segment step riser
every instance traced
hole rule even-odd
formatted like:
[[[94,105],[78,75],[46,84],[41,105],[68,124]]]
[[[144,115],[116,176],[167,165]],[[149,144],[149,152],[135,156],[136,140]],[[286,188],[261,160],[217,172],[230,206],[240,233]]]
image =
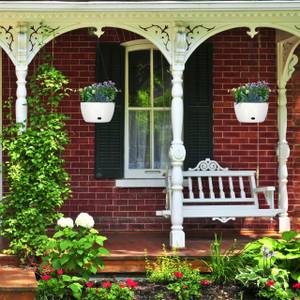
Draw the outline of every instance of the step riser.
[[[34,300],[36,299],[35,294],[35,292],[19,292],[16,290],[11,290],[13,291],[9,291],[3,292],[5,291],[0,291],[0,300]]]

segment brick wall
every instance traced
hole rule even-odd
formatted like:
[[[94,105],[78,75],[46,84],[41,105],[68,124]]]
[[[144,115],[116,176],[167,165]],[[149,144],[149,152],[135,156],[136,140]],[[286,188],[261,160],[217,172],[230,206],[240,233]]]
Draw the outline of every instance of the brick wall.
[[[270,108],[267,121],[259,126],[255,125],[238,124],[234,116],[232,99],[227,90],[240,84],[260,78],[269,81],[273,90],[276,82],[275,31],[268,29],[261,30],[260,38],[256,37],[252,39],[246,35],[246,30],[240,29],[225,32],[217,35],[210,40],[214,45],[214,154],[214,158],[227,167],[241,169],[255,169],[259,163],[261,185],[276,185],[277,168],[275,151],[277,140],[276,117],[276,92],[272,93],[270,100]],[[145,230],[168,231],[170,227],[169,221],[155,216],[155,210],[164,209],[164,195],[162,189],[138,188],[132,189],[126,188],[122,189],[114,187],[114,180],[94,180],[94,125],[83,122],[80,112],[80,101],[78,95],[73,95],[62,103],[61,110],[70,116],[67,126],[70,137],[70,142],[64,155],[66,162],[66,167],[72,179],[73,198],[65,203],[62,210],[66,215],[74,217],[81,211],[87,211],[95,217],[99,229],[107,231],[136,231]],[[54,64],[70,78],[72,88],[82,87],[95,81],[95,52],[97,38],[88,34],[86,29],[72,31],[58,37],[44,48],[31,64],[31,73],[41,61],[43,53],[51,53],[54,57]],[[204,232],[207,228],[220,229],[224,231],[256,231],[273,230],[277,228],[277,221],[271,222],[267,219],[255,219],[249,218],[223,224],[209,220],[185,220],[185,229],[189,231],[199,230]],[[293,105],[297,107],[297,101],[293,98],[289,105],[289,112],[293,115],[289,125],[289,136],[295,144],[292,150],[293,155],[290,166],[300,166],[300,160],[295,158],[300,150],[300,136],[296,134],[297,125],[297,114],[300,110],[294,112]],[[15,93],[15,77],[13,73],[13,66],[4,54],[3,78],[4,82],[4,97]],[[117,29],[107,29],[101,40],[121,42],[139,38],[134,34]],[[292,169],[290,185],[291,211],[300,210],[300,201],[294,197],[294,191],[298,192],[297,181],[299,175],[296,169]],[[300,92],[300,85],[294,79],[293,94]],[[261,48],[258,52],[258,44]]]

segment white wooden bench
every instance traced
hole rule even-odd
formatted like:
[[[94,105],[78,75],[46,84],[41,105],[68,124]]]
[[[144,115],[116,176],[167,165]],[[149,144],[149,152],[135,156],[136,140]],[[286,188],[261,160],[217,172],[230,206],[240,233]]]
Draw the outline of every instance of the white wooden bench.
[[[230,220],[241,217],[273,217],[279,214],[281,210],[274,207],[274,195],[275,187],[271,186],[263,187],[256,187],[256,171],[242,170],[228,170],[228,168],[222,168],[215,160],[206,159],[199,162],[195,168],[192,168],[187,171],[183,171],[184,185],[183,214],[184,218],[211,218],[214,220],[218,220],[224,223]],[[171,216],[171,199],[172,195],[171,182],[171,174],[166,174],[166,210],[155,212],[159,216]],[[259,192],[264,195],[265,203],[261,206],[258,196]]]

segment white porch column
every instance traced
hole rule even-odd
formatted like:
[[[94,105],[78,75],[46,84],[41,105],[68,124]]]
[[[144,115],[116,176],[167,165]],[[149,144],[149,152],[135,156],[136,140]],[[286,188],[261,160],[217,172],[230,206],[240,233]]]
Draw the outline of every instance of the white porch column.
[[[279,217],[279,232],[290,230],[290,219],[288,215],[288,191],[287,187],[288,179],[288,174],[287,163],[290,153],[290,149],[288,144],[286,135],[287,133],[287,107],[286,86],[294,71],[294,67],[297,63],[298,59],[294,52],[299,43],[299,38],[287,34],[282,32],[277,32],[277,74],[278,96],[278,107],[277,111],[278,121],[278,137],[279,137],[277,149],[278,165],[278,194],[279,208],[283,209]]]
[[[26,86],[26,78],[28,70],[27,51],[28,53],[28,41],[27,37],[28,25],[27,23],[19,23],[18,26],[17,41],[16,58],[16,65],[15,67],[17,79],[17,89],[16,93],[17,97],[15,109],[16,111],[16,123],[22,124],[22,127],[20,128],[20,132],[26,130],[27,120],[27,104],[26,97],[27,93]]]
[[[286,91],[285,87],[279,86],[278,89],[278,131],[279,139],[277,148],[278,164],[278,181],[279,191],[278,195],[279,199],[279,207],[284,211],[280,214],[279,221],[279,228],[280,232],[282,232],[290,229],[290,219],[288,216],[288,196],[287,185],[288,179],[287,161],[290,154],[290,149],[286,139],[287,125],[287,110],[286,103],[287,105]]]
[[[26,97],[27,93],[26,86],[26,78],[28,69],[28,65],[18,65],[16,66],[17,86],[17,91],[16,93],[17,97],[15,109],[16,111],[16,123],[20,123],[24,125],[22,127],[20,130],[21,132],[25,130],[26,129],[27,121],[27,104]]]
[[[181,248],[185,248],[185,234],[183,230],[183,181],[182,168],[186,153],[182,140],[183,122],[183,79],[182,79],[184,67],[185,37],[184,28],[179,28],[176,34],[174,56],[172,67],[172,102],[171,109],[172,127],[173,139],[171,145],[169,154],[170,156],[172,167],[172,190],[171,221],[170,244],[171,247]]]

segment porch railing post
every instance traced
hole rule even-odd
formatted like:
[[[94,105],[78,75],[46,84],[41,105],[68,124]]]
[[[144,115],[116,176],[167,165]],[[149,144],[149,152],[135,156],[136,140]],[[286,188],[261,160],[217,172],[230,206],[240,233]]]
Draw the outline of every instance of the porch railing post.
[[[173,139],[171,145],[169,154],[170,156],[172,167],[172,176],[171,180],[172,184],[171,226],[170,239],[170,247],[183,248],[185,247],[185,234],[183,230],[183,177],[182,170],[186,152],[182,141],[183,121],[183,81],[184,59],[185,47],[184,49],[185,35],[184,28],[179,28],[176,34],[175,43],[174,55],[172,67],[172,100],[171,109],[172,127]]]

